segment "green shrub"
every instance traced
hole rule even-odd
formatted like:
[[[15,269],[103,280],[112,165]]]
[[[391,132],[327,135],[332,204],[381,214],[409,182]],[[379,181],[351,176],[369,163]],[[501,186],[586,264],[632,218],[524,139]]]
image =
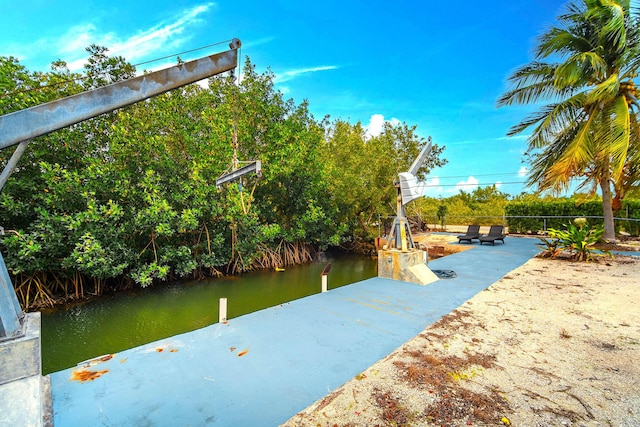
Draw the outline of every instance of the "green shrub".
[[[602,224],[592,228],[587,226],[588,222],[586,218],[576,218],[573,223],[567,224],[563,230],[557,229],[549,229],[548,233],[552,240],[541,238],[542,244],[537,245],[544,250],[546,255],[553,257],[564,251],[569,251],[572,260],[581,261],[588,261],[592,259],[592,253],[596,250],[595,244],[599,242],[604,231],[604,225]],[[603,250],[601,251],[610,255],[609,251]]]
[[[506,205],[505,212],[508,219],[509,231],[517,233],[536,233],[545,229],[556,228],[554,229],[562,228],[567,219],[562,217],[581,217],[602,216],[602,203],[596,200],[592,201],[580,202],[573,199],[558,199],[550,201],[543,200],[524,202],[511,202]],[[588,218],[588,224],[592,227],[602,222],[602,219],[592,218]],[[539,217],[537,218],[527,218],[529,217]]]

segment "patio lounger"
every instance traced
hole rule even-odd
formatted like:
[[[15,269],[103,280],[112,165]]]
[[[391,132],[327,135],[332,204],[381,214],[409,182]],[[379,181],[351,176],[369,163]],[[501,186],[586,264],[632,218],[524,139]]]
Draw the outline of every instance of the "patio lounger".
[[[492,225],[490,228],[489,234],[480,236],[479,239],[481,245],[485,242],[490,243],[495,246],[495,240],[500,240],[504,245],[504,239],[505,235],[503,233],[504,227],[497,225]]]
[[[457,237],[460,243],[463,241],[468,241],[469,243],[473,243],[473,239],[479,239],[480,235],[479,231],[481,226],[477,225],[469,225],[465,235],[458,235]]]

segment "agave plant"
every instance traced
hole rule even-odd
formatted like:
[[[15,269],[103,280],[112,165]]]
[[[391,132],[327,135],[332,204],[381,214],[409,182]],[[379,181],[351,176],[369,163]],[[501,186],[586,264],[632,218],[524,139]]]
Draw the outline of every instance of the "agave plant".
[[[604,225],[602,224],[593,228],[588,228],[586,218],[578,218],[572,223],[567,224],[565,230],[553,229],[549,229],[548,233],[552,240],[542,238],[543,244],[538,246],[543,247],[548,255],[555,256],[564,251],[569,251],[572,260],[581,261],[588,261],[592,259],[592,253],[596,250],[595,246],[601,239],[604,232]],[[604,254],[611,255],[608,250],[600,249]]]
[[[558,249],[558,239],[548,239],[540,237],[541,243],[535,245],[544,251],[540,254],[544,257],[555,257],[561,250]]]

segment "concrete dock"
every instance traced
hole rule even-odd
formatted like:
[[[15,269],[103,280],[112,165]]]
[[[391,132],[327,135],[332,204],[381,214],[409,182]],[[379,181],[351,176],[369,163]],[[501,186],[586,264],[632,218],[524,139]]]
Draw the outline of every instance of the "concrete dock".
[[[472,249],[430,261],[430,269],[454,270],[457,277],[438,281],[425,286],[379,278],[373,278],[229,320],[226,324],[217,324],[111,355],[107,355],[86,365],[50,374],[53,402],[53,420],[56,427],[97,425],[110,426],[277,426],[363,371],[454,309],[538,253],[538,239],[507,237],[504,244],[488,245],[471,244]]]

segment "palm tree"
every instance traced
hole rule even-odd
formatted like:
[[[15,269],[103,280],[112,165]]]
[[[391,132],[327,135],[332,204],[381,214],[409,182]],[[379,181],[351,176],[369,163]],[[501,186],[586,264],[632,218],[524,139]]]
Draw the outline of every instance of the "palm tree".
[[[605,229],[603,237],[607,240],[615,240],[611,187],[623,191],[623,182],[638,181],[637,168],[632,168],[630,162],[638,157],[637,113],[640,108],[635,80],[640,62],[640,14],[637,8],[631,9],[629,0],[583,0],[578,3],[569,3],[564,14],[558,17],[559,25],[551,28],[539,37],[534,61],[516,70],[509,78],[512,88],[497,100],[498,106],[549,102],[509,130],[508,135],[513,136],[532,126],[528,150],[532,163],[528,183],[557,193],[567,190],[573,177],[581,178],[580,186],[593,185],[592,192],[599,186],[602,194]]]

